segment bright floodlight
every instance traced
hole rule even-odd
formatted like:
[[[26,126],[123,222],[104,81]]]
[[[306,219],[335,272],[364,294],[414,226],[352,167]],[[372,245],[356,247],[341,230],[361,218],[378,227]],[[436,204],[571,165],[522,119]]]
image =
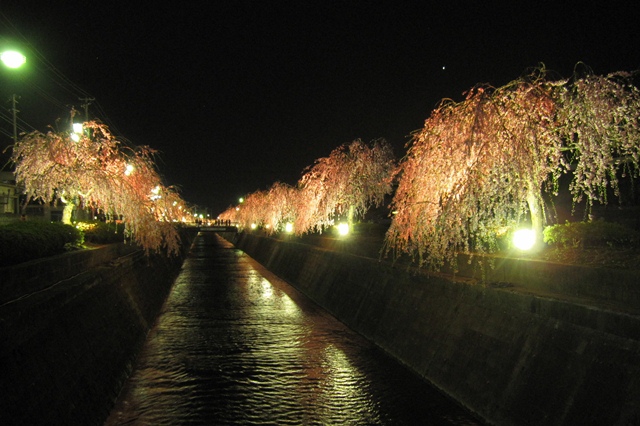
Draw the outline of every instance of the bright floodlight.
[[[83,124],[81,123],[73,123],[73,132],[77,134],[82,134],[83,132]]]
[[[345,236],[349,234],[349,227],[348,223],[341,223],[337,225],[338,234],[341,236]]]
[[[291,223],[287,223],[285,226],[285,232],[290,233],[294,232],[293,231],[293,224]]]
[[[513,243],[515,247],[521,250],[527,250],[531,249],[534,245],[536,240],[536,234],[533,230],[529,229],[520,229],[514,233],[513,239]]]
[[[125,170],[125,175],[127,176],[131,175],[134,171],[135,169],[133,165],[129,164],[127,164]]]
[[[26,61],[26,57],[20,53],[16,51],[5,51],[0,54],[0,59],[7,67],[12,68],[18,68],[23,65]]]

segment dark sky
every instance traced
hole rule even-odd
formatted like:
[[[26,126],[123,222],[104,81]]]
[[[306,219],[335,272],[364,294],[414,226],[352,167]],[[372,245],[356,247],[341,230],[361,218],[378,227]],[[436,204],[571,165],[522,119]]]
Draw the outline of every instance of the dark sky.
[[[148,6],[129,1],[42,2],[38,8],[24,1],[0,7],[0,43],[19,42],[29,51],[29,67],[19,73],[0,70],[0,139],[3,147],[10,143],[10,95],[18,92],[21,124],[40,130],[67,119],[71,106],[81,109],[80,97],[94,97],[88,113],[107,123],[115,133],[138,145],[148,145],[160,151],[159,168],[167,184],[178,185],[185,200],[219,213],[247,193],[270,187],[276,180],[294,184],[308,165],[338,146],[358,138],[367,141],[384,137],[394,148],[397,157],[403,157],[410,133],[420,127],[441,98],[462,99],[462,93],[478,83],[505,84],[541,62],[560,77],[570,77],[577,62],[585,62],[596,74],[640,69],[639,7],[633,1],[527,2],[460,1],[422,2],[385,1],[209,1],[186,0]]]

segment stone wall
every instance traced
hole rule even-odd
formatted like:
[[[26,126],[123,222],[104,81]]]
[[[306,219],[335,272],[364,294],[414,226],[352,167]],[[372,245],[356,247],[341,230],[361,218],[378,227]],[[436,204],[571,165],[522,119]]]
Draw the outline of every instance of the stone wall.
[[[77,275],[87,270],[117,259],[118,262],[129,261],[143,255],[139,249],[129,244],[120,243],[100,246],[92,249],[70,252],[58,255],[26,262],[13,266],[0,268],[0,275],[2,279],[0,286],[0,304],[23,297],[28,294],[42,290],[63,279]]]
[[[583,271],[572,275],[572,270],[505,260],[495,281],[480,281],[467,276],[430,275],[409,270],[406,266],[395,267],[377,260],[318,248],[298,243],[242,234],[235,239],[235,244],[275,273],[285,279],[353,329],[357,331],[469,409],[495,425],[617,425],[640,424],[640,306],[634,301],[627,303],[609,288],[623,288],[632,295],[639,280],[627,277],[624,284],[607,280],[606,272]],[[598,303],[593,295],[612,293],[611,300]],[[528,268],[538,272],[528,287]],[[479,272],[475,269],[466,272],[471,276]],[[570,288],[570,295],[562,296]]]
[[[3,268],[2,274],[3,300],[0,304],[0,402],[0,424],[7,425],[98,425],[104,422],[131,367],[137,353],[162,306],[184,257],[176,257],[168,261],[166,257],[145,257],[140,251],[130,251],[112,246],[103,250],[79,252],[11,268]],[[184,235],[185,249],[189,247],[193,235]],[[18,278],[4,281],[9,276]]]

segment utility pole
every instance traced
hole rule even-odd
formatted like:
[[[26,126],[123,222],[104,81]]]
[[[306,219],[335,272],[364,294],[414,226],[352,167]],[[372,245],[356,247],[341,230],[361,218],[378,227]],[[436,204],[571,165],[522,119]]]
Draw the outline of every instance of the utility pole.
[[[17,138],[18,140],[17,131],[17,113],[19,112],[16,108],[17,100],[18,96],[15,94],[13,94],[11,99],[12,103],[13,128],[13,137],[14,145],[17,144]]]
[[[79,100],[85,102],[80,106],[83,107],[85,115],[85,122],[89,121],[88,110],[88,108],[92,101],[95,101],[95,98],[90,98],[84,97],[86,98],[79,98]]]

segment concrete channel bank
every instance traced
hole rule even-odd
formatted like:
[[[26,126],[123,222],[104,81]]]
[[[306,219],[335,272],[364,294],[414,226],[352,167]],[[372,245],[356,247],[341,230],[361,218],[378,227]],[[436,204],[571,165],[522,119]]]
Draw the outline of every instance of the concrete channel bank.
[[[159,256],[146,257],[141,251],[125,245],[112,244],[98,249],[69,253],[0,270],[2,292],[0,292],[0,425],[99,425],[106,419],[124,381],[128,375],[135,357],[164,302],[185,256],[170,258]],[[189,247],[196,232],[185,232],[183,236],[184,254]]]
[[[612,283],[592,281],[608,276],[600,272],[591,275],[554,266],[549,268],[514,263],[503,266],[499,282],[492,285],[481,284],[472,279],[420,274],[372,259],[246,233],[225,237],[276,274],[285,279],[351,328],[360,333],[491,424],[502,425],[640,425],[640,318],[635,300],[625,305],[625,298],[635,298],[631,283],[640,284],[637,277],[616,278]],[[575,289],[583,286],[589,294],[601,287],[621,286],[617,291],[599,291],[612,298],[600,304]],[[538,273],[529,288],[526,282],[525,268],[556,271],[556,275]],[[572,292],[568,297],[558,293],[558,285]],[[522,282],[509,283],[505,279]]]

